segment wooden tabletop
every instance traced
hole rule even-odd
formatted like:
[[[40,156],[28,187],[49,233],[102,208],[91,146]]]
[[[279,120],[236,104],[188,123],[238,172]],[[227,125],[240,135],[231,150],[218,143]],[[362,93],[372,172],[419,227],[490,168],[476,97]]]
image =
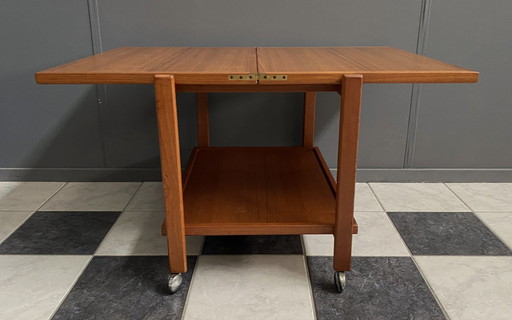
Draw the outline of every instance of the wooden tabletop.
[[[83,84],[120,83],[153,83],[155,74],[174,74],[177,85],[211,85],[300,84],[339,84],[343,74],[362,74],[365,83],[455,82],[477,82],[479,73],[398,49],[387,47],[284,47],[280,48],[268,47],[251,48],[247,47],[214,48],[208,47],[123,47],[72,62],[36,73],[36,82],[41,83]]]

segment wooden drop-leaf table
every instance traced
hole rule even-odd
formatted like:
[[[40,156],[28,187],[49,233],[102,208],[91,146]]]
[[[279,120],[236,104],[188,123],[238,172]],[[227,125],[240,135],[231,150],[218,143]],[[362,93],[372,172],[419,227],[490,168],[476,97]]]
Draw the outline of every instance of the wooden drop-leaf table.
[[[285,47],[281,48],[259,47],[202,48],[196,47],[123,47],[36,73],[37,82],[43,84],[154,84],[157,109],[162,175],[166,214],[162,229],[167,238],[171,276],[167,284],[171,292],[176,292],[181,282],[180,273],[187,271],[185,235],[262,235],[285,234],[333,234],[335,283],[340,293],[345,285],[345,271],[350,271],[352,234],[357,233],[357,225],[353,217],[359,121],[363,83],[448,83],[477,82],[479,73],[391,47]],[[208,124],[208,92],[304,92],[304,116],[302,146],[245,148],[210,147]],[[341,94],[337,173],[337,184],[333,178],[318,148],[314,146],[315,92],[332,91]],[[176,92],[197,92],[198,145],[192,152],[183,177],[180,160]]]

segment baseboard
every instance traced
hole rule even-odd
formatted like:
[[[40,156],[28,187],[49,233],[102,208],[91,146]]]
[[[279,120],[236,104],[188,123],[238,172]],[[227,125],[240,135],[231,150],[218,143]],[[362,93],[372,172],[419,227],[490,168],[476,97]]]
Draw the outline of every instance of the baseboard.
[[[131,181],[161,181],[161,173],[159,168],[150,168],[146,169],[138,168],[111,168],[107,169],[101,168],[0,168],[0,181],[112,181],[120,182]],[[360,182],[512,182],[512,169],[359,169],[357,173],[357,181]],[[334,177],[336,177],[336,169],[330,169]]]
[[[99,182],[106,181],[119,182],[142,181],[161,181],[161,173],[159,168],[107,168],[39,168],[0,168],[0,181],[63,181],[86,182],[95,181]]]
[[[512,169],[504,168],[506,169],[359,169],[357,172],[357,181],[360,182],[469,182],[512,182]],[[336,169],[332,169],[333,175],[336,175]]]

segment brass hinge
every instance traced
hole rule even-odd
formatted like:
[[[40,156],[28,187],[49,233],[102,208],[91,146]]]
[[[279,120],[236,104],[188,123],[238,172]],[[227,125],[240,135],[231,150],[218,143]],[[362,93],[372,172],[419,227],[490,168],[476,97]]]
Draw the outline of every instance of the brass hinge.
[[[274,74],[254,73],[250,74],[242,75],[228,75],[228,80],[271,80],[282,81],[287,80],[288,75],[278,74],[280,75]]]

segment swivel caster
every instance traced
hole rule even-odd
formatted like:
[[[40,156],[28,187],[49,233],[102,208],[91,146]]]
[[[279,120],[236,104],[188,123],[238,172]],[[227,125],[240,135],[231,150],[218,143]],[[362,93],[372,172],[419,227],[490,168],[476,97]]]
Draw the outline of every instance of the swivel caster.
[[[168,281],[167,285],[168,291],[172,294],[176,293],[179,289],[182,283],[182,277],[181,273],[171,273],[168,277]]]
[[[334,280],[336,288],[339,293],[342,293],[345,288],[346,284],[346,277],[345,272],[336,271],[334,274]]]

